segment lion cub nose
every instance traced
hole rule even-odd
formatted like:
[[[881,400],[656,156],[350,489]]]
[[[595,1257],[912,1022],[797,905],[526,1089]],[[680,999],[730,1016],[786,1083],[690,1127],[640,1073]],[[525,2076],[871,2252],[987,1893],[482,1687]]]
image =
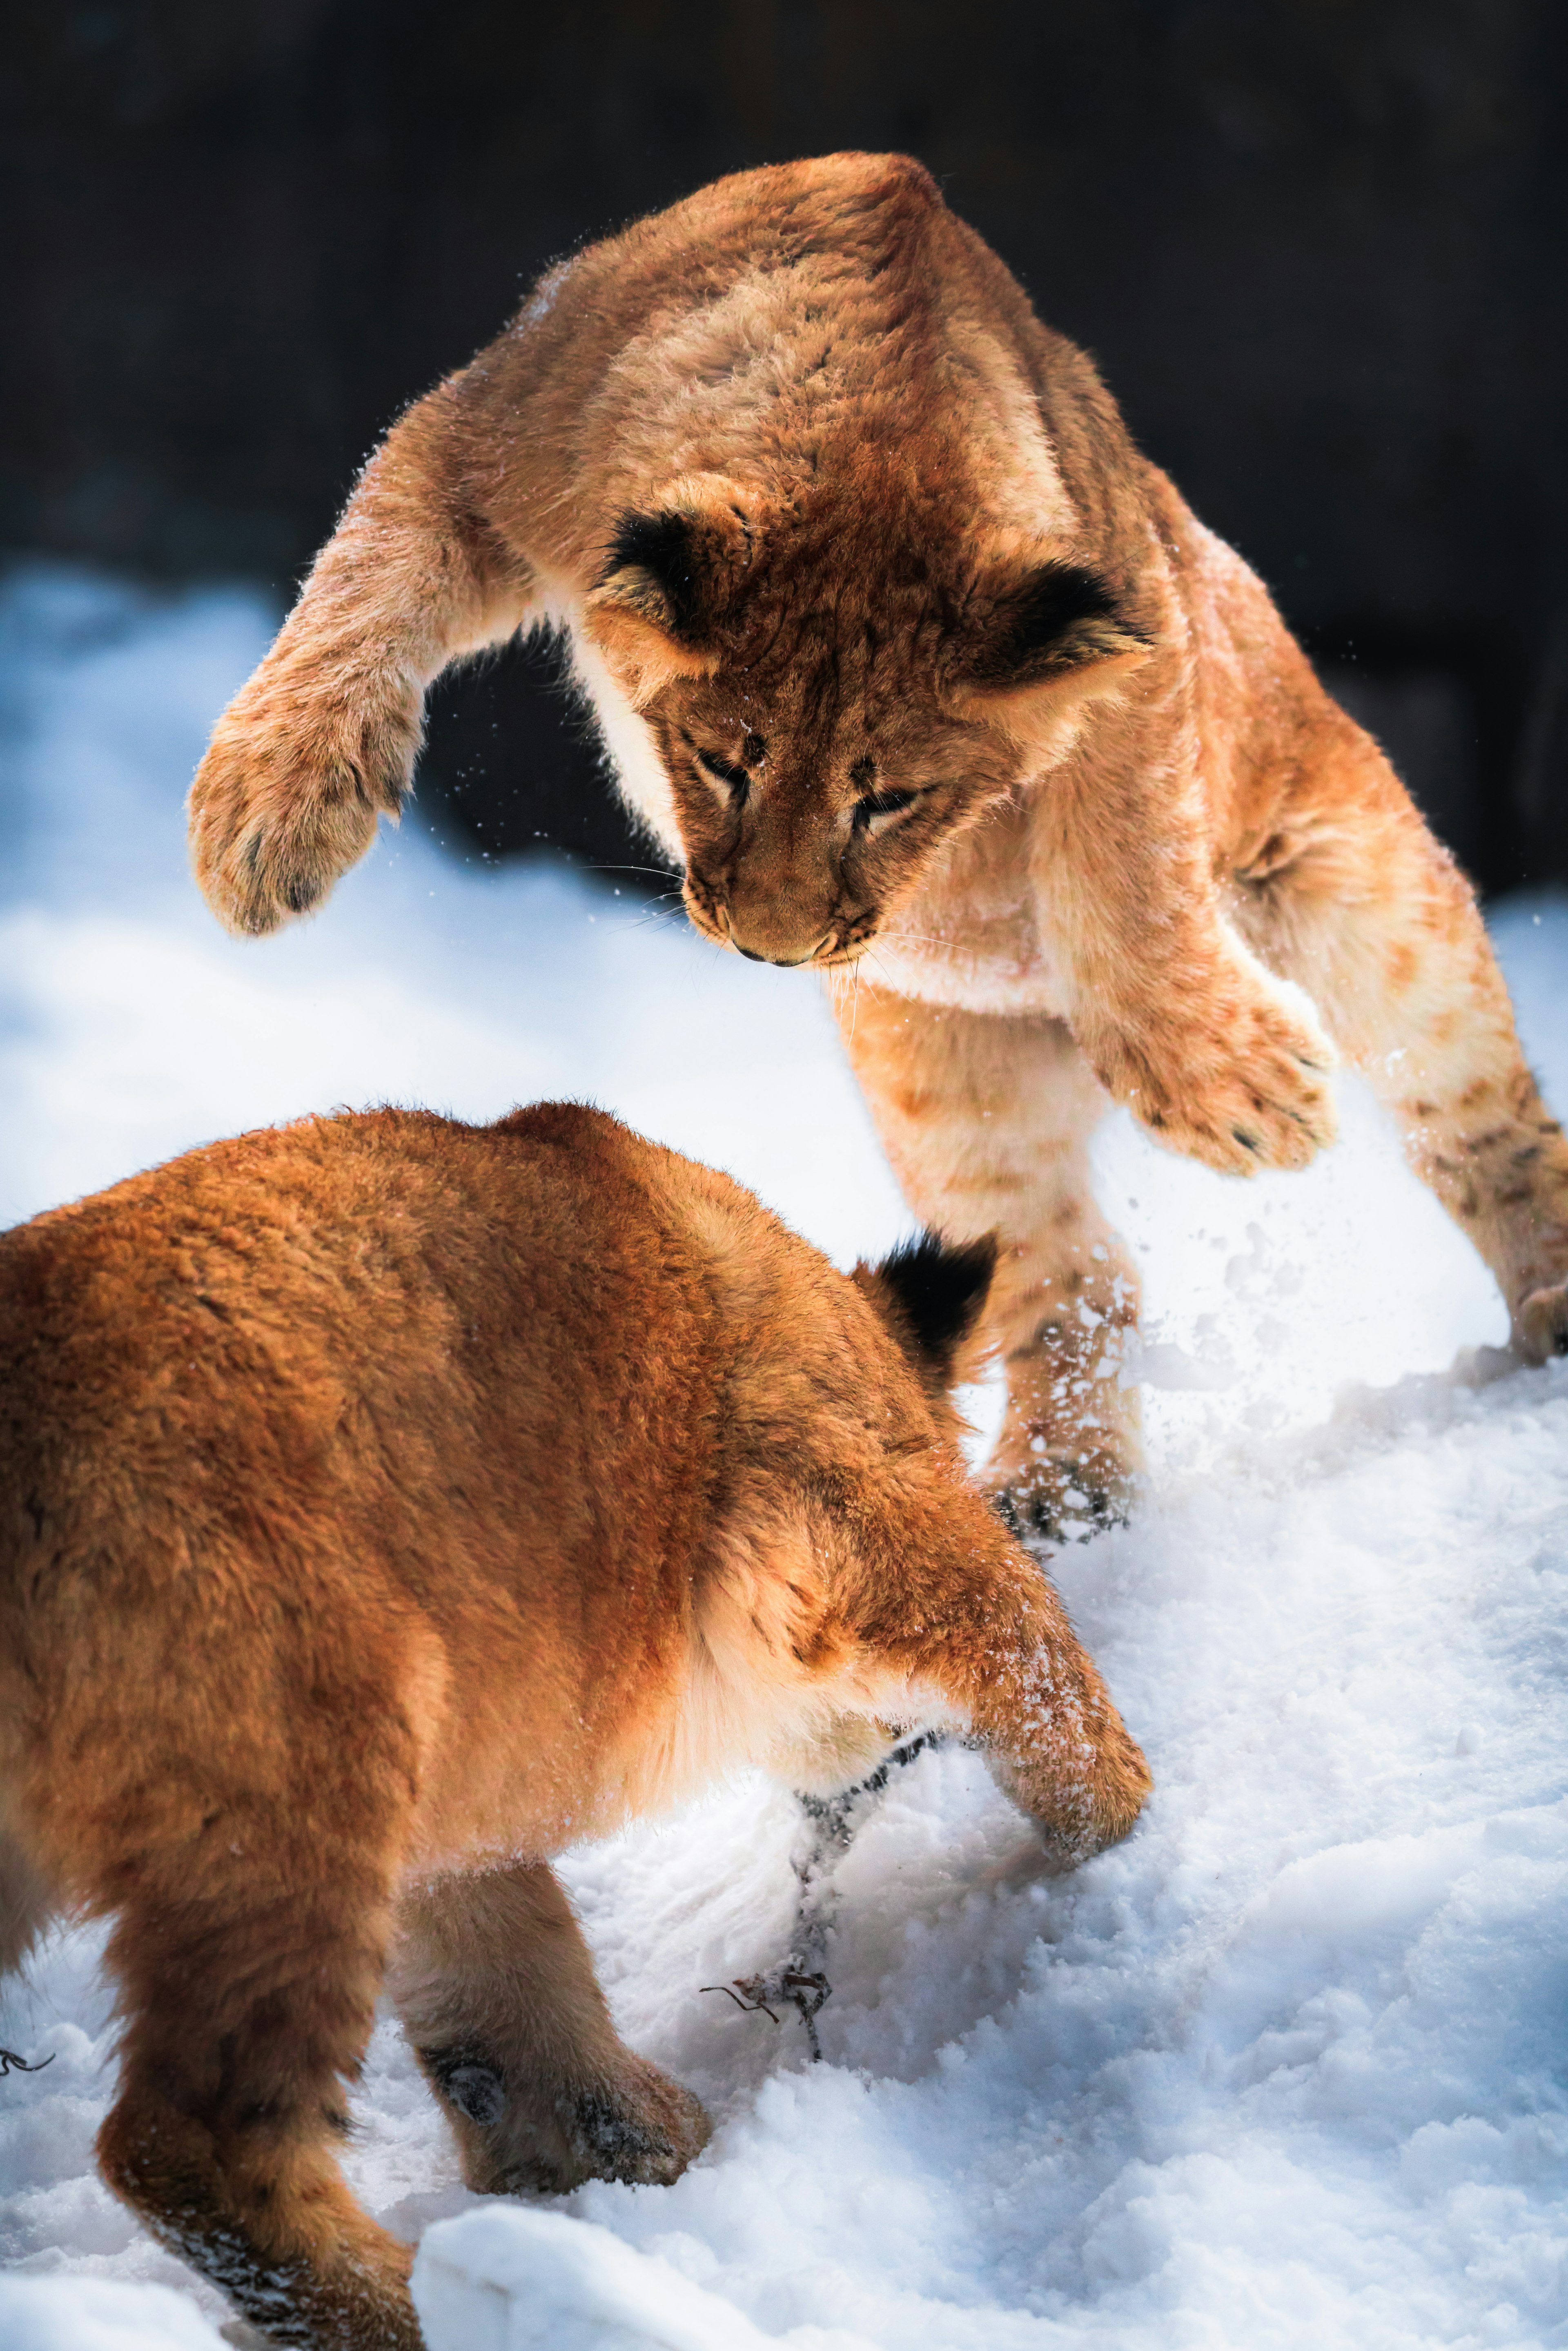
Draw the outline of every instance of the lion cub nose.
[[[748,959],[789,968],[808,963],[831,943],[835,929],[827,908],[821,904],[801,909],[773,904],[755,904],[737,909],[732,895],[727,907],[729,935],[734,946]]]
[[[747,946],[736,941],[737,949],[746,959],[772,965],[778,967],[794,967],[808,961],[818,950],[814,947],[802,956],[788,956],[777,955],[768,955]]]

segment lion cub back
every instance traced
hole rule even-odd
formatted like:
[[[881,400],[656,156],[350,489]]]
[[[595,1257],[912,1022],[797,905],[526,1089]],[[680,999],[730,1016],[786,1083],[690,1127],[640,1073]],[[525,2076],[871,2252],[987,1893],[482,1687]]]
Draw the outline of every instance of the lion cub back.
[[[149,1844],[179,1844],[178,1790],[232,1748],[236,1805],[267,1801],[255,1771],[316,1705],[327,1737],[371,1719],[402,1725],[381,1768],[418,1786],[415,1850],[552,1849],[641,1799],[637,1757],[674,1751],[659,1722],[686,1711],[701,1614],[733,1556],[730,1531],[805,1482],[875,1465],[890,1442],[932,1443],[933,1406],[874,1304],[737,1186],[583,1107],[543,1104],[485,1128],[401,1111],[316,1120],[213,1145],[0,1239],[0,1331],[12,1405],[0,1426],[0,1682],[25,1811],[52,1818],[48,1876],[89,1886],[104,1863],[102,1813],[50,1794],[52,1760],[77,1741],[118,1751]]]

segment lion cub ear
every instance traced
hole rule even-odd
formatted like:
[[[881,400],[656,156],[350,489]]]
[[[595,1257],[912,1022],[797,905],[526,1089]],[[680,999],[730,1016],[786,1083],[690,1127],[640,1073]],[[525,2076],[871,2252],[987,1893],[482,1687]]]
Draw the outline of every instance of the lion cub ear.
[[[663,487],[646,507],[622,511],[615,524],[598,583],[584,603],[586,630],[625,678],[635,704],[642,705],[674,678],[710,675],[720,659],[716,631],[752,561],[759,518],[756,496],[723,475],[700,475],[679,477]]]
[[[1124,616],[1110,588],[1095,572],[1079,566],[1048,560],[991,598],[950,653],[949,695],[961,716],[996,722],[1021,742],[1044,747],[1059,735],[1064,720],[1084,701],[1117,694],[1125,674],[1146,659],[1153,646]]]
[[[858,1263],[851,1276],[912,1363],[928,1391],[939,1395],[975,1368],[968,1361],[969,1347],[989,1296],[999,1249],[995,1234],[967,1243],[952,1243],[928,1231],[916,1239],[901,1245],[877,1265]]]

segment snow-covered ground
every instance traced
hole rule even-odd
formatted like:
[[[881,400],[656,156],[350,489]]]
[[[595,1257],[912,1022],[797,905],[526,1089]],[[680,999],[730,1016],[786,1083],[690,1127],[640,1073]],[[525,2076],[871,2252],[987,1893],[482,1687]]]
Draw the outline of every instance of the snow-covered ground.
[[[1057,1580],[1155,1771],[1158,1792],[1134,1839],[1063,1882],[998,1877],[1019,1824],[970,1754],[931,1753],[899,1779],[842,1865],[822,2065],[808,2066],[798,2024],[747,2016],[698,1989],[775,1960],[789,1936],[798,1815],[788,1793],[747,1778],[684,1815],[572,1855],[566,1867],[624,2031],[708,2100],[720,2126],[703,2160],[672,2189],[587,2189],[560,2207],[668,2264],[800,2351],[1028,2351],[1568,2345],[1568,1366],[1521,1372],[1498,1356],[1502,1310],[1480,1266],[1408,1176],[1363,1092],[1344,1084],[1343,1144],[1307,1176],[1229,1184],[1160,1154],[1116,1115],[1100,1138],[1100,1189],[1145,1264],[1152,1496],[1138,1524],[1058,1561]],[[905,1219],[811,983],[720,956],[643,903],[549,865],[496,872],[450,862],[411,824],[383,841],[311,925],[254,946],[223,938],[184,878],[180,800],[212,717],[263,647],[274,616],[240,593],[160,602],[65,571],[28,570],[0,591],[0,1215],[6,1223],[217,1134],[340,1102],[421,1102],[477,1118],[550,1092],[593,1096],[659,1138],[732,1170],[842,1262],[895,1238]],[[152,2246],[96,2180],[90,2145],[112,2090],[112,2038],[95,1935],[63,1932],[0,1998],[0,2043],[53,2065],[0,2083],[0,2343],[31,2351],[195,2351],[224,2316],[217,2298]],[[394,2027],[372,2043],[349,2167],[368,2206],[406,2237],[475,2203]],[[1510,904],[1495,922],[1530,1048],[1559,1108],[1568,1104],[1568,901]]]

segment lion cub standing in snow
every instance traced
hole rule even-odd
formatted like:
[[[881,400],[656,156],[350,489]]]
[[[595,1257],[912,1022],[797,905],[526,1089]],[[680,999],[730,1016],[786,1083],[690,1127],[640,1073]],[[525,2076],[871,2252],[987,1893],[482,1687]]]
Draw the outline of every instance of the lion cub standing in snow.
[[[154,2231],[283,2341],[343,2351],[411,2351],[420,2339],[405,2285],[409,2258],[350,2199],[334,2152],[384,1967],[413,2043],[459,2135],[471,2186],[564,2189],[587,2177],[672,2179],[707,2137],[696,2100],[619,2043],[549,1856],[749,1761],[825,1789],[858,1776],[912,1716],[967,1721],[1061,1858],[1084,1856],[1133,1824],[1148,1774],[1046,1580],[966,1480],[946,1385],[990,1278],[992,1247],[922,1245],[846,1279],[736,1185],[581,1107],[540,1105],[483,1129],[399,1112],[313,1121],[214,1145],[0,1238],[0,1967],[58,1904],[116,1916],[109,1953],[126,2022],[119,2096],[99,2140],[105,2175]]]
[[[193,861],[210,901],[235,928],[259,932],[314,904],[407,793],[426,685],[454,659],[542,622],[564,627],[629,799],[685,870],[687,909],[705,934],[751,956],[857,973],[840,1000],[848,1050],[911,1203],[926,1222],[1005,1242],[991,1317],[1006,1356],[1011,1405],[991,1474],[1026,1517],[1049,1529],[1077,1489],[1113,1509],[1137,1453],[1133,1394],[1108,1376],[1136,1311],[1136,1278],[1090,1196],[1085,1141],[1110,1096],[1171,1145],[1227,1172],[1301,1167],[1333,1134],[1328,1041],[1291,979],[1402,1124],[1410,1157],[1497,1275],[1524,1353],[1568,1344],[1568,1150],[1533,1086],[1471,893],[1371,739],[1325,695],[1259,582],[1136,450],[1087,360],[1039,322],[1013,278],[908,159],[846,154],[729,178],[552,271],[504,337],[406,413],[369,466],[271,653],[221,721],[191,796]]]

